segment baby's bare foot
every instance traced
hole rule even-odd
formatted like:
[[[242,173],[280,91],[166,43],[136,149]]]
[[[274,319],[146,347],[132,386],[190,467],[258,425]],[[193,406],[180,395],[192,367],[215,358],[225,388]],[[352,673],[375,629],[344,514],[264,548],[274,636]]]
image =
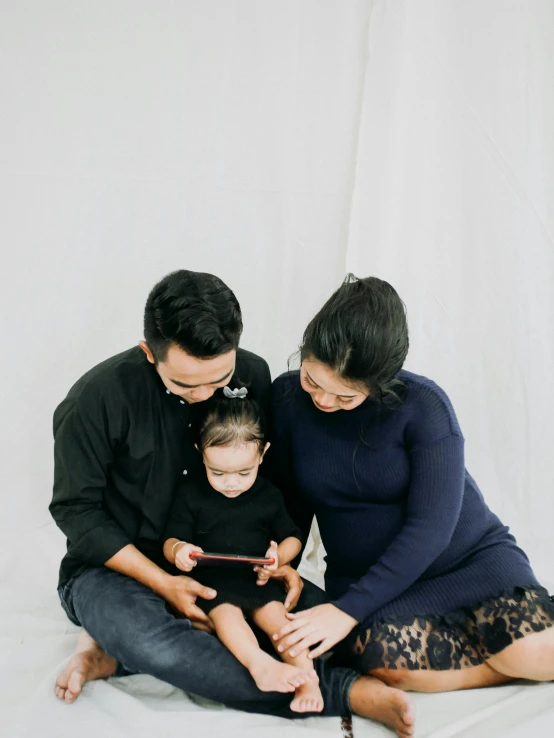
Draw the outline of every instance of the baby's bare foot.
[[[260,690],[266,692],[291,692],[300,687],[316,676],[316,673],[314,669],[304,670],[278,661],[261,651],[260,656],[256,659],[255,663],[250,666],[249,670],[257,685]]]
[[[79,695],[85,682],[108,677],[115,673],[116,661],[105,653],[100,647],[84,630],[78,639],[77,652],[69,661],[58,677],[55,689],[56,696],[67,703],[73,703]]]
[[[290,707],[292,711],[301,713],[304,712],[322,712],[324,705],[322,694],[319,685],[319,679],[315,677],[295,690],[295,697],[291,703]]]
[[[353,684],[350,696],[350,701],[353,712],[361,716],[370,718],[387,725],[393,729],[399,738],[411,738],[414,734],[415,712],[411,701],[405,692],[388,686],[374,677],[362,676]]]

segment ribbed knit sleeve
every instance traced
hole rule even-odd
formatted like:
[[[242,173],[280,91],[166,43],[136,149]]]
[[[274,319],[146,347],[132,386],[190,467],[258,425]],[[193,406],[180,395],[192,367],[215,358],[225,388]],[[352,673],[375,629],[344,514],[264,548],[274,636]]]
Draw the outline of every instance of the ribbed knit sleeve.
[[[346,593],[334,602],[336,606],[361,622],[405,590],[417,580],[449,544],[459,517],[462,502],[465,476],[464,457],[464,443],[462,435],[450,434],[428,445],[416,445],[410,449],[410,480],[405,523],[401,530],[379,559],[360,580],[349,588]]]
[[[280,490],[291,518],[300,530],[300,537],[304,546],[308,538],[314,516],[314,509],[304,495],[299,491],[295,479],[293,460],[293,454],[290,423],[293,422],[294,400],[290,393],[295,391],[279,377],[273,384],[271,410],[272,426],[271,433],[272,445],[268,453],[268,465],[267,472],[274,485]],[[301,557],[301,553],[292,564],[297,565]]]

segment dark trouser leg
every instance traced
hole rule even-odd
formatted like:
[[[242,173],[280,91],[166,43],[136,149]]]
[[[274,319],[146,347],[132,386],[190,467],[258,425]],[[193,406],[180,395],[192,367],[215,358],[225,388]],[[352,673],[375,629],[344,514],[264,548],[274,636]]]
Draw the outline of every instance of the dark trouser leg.
[[[292,718],[300,716],[289,709],[291,695],[259,692],[249,673],[221,643],[215,636],[191,628],[190,620],[177,618],[169,612],[163,599],[147,588],[132,579],[103,567],[89,570],[72,582],[65,592],[64,599],[67,608],[107,653],[115,658],[128,673],[147,673],[188,692],[220,702],[235,709]],[[343,715],[349,712],[348,697],[351,685],[360,676],[349,668],[331,668],[318,659],[315,665],[319,676],[321,689],[325,702],[324,715]]]
[[[314,607],[321,604],[328,602],[329,600],[324,590],[320,589],[319,587],[307,580],[304,580],[304,588],[298,604],[293,612],[296,612]]]

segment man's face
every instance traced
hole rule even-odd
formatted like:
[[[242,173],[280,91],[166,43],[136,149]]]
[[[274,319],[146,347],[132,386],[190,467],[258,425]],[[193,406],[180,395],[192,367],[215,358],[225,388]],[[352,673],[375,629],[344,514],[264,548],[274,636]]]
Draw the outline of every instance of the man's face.
[[[164,361],[155,363],[153,355],[145,342],[141,341],[139,345],[145,352],[150,363],[155,364],[156,369],[165,386],[172,393],[180,397],[188,403],[201,402],[210,398],[218,388],[227,385],[231,379],[235,368],[236,354],[234,350],[220,356],[209,359],[199,359],[188,354],[174,344],[169,348]]]

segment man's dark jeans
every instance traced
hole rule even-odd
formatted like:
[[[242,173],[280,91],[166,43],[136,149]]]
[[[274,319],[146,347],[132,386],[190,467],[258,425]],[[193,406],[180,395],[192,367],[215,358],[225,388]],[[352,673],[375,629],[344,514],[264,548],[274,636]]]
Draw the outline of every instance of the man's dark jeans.
[[[72,623],[83,627],[100,646],[118,662],[116,677],[140,673],[149,674],[186,691],[224,704],[235,709],[290,718],[306,717],[289,709],[293,694],[260,692],[249,673],[214,635],[192,628],[189,619],[175,617],[161,597],[135,580],[104,567],[87,570],[58,591],[62,605]],[[349,691],[359,674],[347,668],[333,668],[318,658],[315,663],[325,704],[323,715],[340,716],[349,714]],[[297,609],[305,609],[325,601],[324,592],[307,581]]]

